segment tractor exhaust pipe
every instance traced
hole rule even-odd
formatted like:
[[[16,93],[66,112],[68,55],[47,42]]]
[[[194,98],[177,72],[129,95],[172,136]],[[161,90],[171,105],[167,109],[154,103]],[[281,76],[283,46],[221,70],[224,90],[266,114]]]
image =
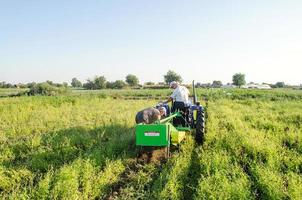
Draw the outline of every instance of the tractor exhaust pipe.
[[[193,103],[196,104],[197,100],[198,102],[195,88],[195,83],[194,79],[192,84],[193,88]]]

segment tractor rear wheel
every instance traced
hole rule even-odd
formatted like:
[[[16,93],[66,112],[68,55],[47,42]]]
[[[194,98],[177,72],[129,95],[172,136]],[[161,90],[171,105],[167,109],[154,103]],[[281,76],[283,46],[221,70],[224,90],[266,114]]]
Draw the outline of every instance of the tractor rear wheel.
[[[197,112],[196,129],[195,140],[197,144],[202,144],[204,140],[205,126],[205,115],[204,110],[202,110]]]

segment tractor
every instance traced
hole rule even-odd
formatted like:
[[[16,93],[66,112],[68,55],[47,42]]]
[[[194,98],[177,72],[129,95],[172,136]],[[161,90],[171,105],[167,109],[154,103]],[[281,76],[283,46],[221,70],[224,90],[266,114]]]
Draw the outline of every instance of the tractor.
[[[167,104],[162,104],[157,106],[162,106],[166,108],[167,114],[166,118],[158,120],[151,124],[147,124],[141,123],[136,125],[135,131],[136,139],[136,146],[139,147],[140,151],[144,148],[152,148],[156,147],[161,148],[165,148],[165,157],[168,158],[170,157],[170,146],[178,146],[186,138],[187,134],[195,134],[195,139],[197,144],[201,144],[204,140],[205,126],[205,113],[204,108],[197,99],[194,81],[193,82],[193,96],[190,97],[192,102],[191,104],[187,105],[183,103],[176,102],[172,102],[172,108]]]

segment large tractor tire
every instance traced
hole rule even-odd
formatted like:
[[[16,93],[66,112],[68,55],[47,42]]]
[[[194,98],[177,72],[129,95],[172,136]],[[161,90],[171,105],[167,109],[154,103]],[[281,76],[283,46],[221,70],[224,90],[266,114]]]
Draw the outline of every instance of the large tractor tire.
[[[202,111],[198,111],[197,114],[196,126],[196,130],[195,139],[197,144],[202,144],[204,142],[205,126],[205,114],[203,109]]]

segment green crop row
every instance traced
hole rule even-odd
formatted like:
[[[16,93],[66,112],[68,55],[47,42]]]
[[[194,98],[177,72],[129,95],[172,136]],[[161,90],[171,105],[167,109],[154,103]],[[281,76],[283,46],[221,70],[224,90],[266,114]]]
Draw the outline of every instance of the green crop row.
[[[148,94],[144,90],[119,92],[117,91],[82,94],[52,97],[37,96],[33,97],[0,98],[0,199],[7,199],[302,199],[302,104],[300,91],[276,90],[269,91],[247,90],[198,89],[198,96],[207,98],[206,140],[202,146],[197,146],[190,135],[178,149],[173,151],[171,158],[165,164],[151,163],[143,164],[135,162],[136,154],[134,127],[134,117],[137,111],[155,104],[156,100],[124,100],[105,97],[140,95],[166,96],[171,90],[157,90]]]
[[[226,99],[238,99],[242,100],[249,99],[257,99],[278,101],[279,100],[302,100],[302,90],[284,89],[261,90],[257,89],[233,89],[213,88],[207,89],[201,88],[197,88],[196,91],[197,95],[200,99],[205,98],[209,100]],[[72,96],[87,96],[103,98],[126,99],[151,99],[164,100],[171,94],[172,90],[170,89],[129,89],[117,90],[108,89],[104,90],[73,90],[67,95]],[[0,97],[11,96],[18,95],[16,94],[24,95],[27,89],[0,89]],[[190,88],[191,94],[194,92]]]
[[[301,117],[302,106],[301,102],[279,102],[252,100],[237,101],[223,100],[208,103],[208,115],[206,140],[200,162],[203,168],[196,199],[204,199],[202,198],[212,199],[300,199],[302,195],[302,180],[301,176],[302,170],[301,143],[302,122],[295,119]]]
[[[246,99],[271,100],[275,101],[280,100],[302,100],[302,90],[282,89],[263,90],[251,89],[219,89],[215,88],[207,89],[197,88],[196,92],[199,99],[203,99],[205,98],[209,100],[226,99],[224,98],[231,99],[237,99],[244,100]],[[171,95],[172,91],[171,89],[162,89],[158,90],[146,89],[131,89],[133,90],[127,89],[129,90],[97,90],[93,91],[89,90],[75,90],[71,93],[74,95],[86,95],[99,96],[105,98],[109,97],[118,98],[148,98],[152,99],[153,98],[165,100],[169,96]],[[192,95],[193,93],[192,88],[190,90]]]
[[[144,101],[128,101],[86,97],[65,97],[25,97],[1,99],[0,110],[0,197],[10,199],[84,199],[105,198],[110,192],[114,184],[118,182],[127,165],[126,159],[136,157],[134,142],[134,110],[138,110],[151,103]]]

